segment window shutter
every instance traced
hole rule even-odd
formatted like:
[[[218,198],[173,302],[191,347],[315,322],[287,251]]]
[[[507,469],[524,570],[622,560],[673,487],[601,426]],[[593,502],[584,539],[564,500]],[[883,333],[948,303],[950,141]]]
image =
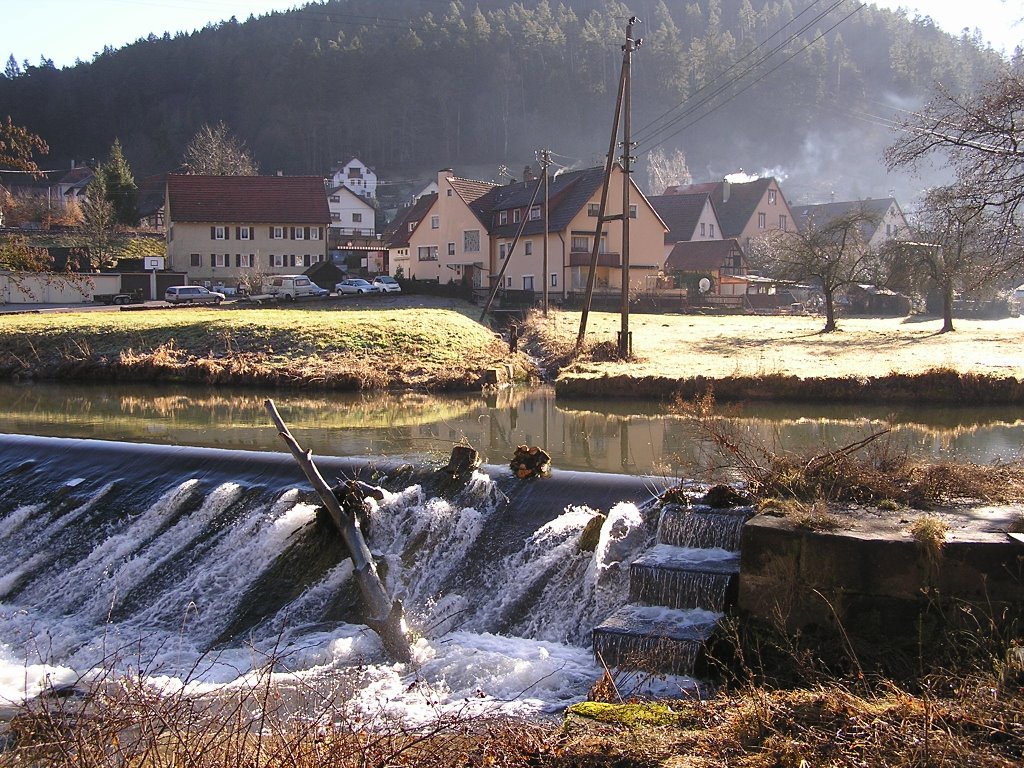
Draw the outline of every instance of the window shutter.
[[[224,239],[226,240],[230,240],[230,226],[225,226],[224,229]]]
[[[310,240],[310,228],[305,226],[304,231],[304,235],[306,240]]]
[[[236,227],[236,240],[241,240],[241,227]]]
[[[210,262],[211,267],[215,267],[216,265],[216,255],[211,253],[211,257]]]
[[[318,239],[322,240],[324,239],[323,232],[323,227],[318,227]]]
[[[295,238],[295,227],[291,227],[290,230],[290,239],[294,240]]]
[[[216,237],[216,227],[211,225],[210,230],[210,234],[211,240],[215,239]]]

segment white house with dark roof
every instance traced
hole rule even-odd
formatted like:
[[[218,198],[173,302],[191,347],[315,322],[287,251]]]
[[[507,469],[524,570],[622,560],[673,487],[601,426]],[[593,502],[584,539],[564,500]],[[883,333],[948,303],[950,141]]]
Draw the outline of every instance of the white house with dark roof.
[[[682,194],[651,196],[648,199],[668,228],[665,237],[665,257],[669,256],[677,243],[682,242],[721,240],[723,237],[721,225],[712,203],[710,194],[705,191],[692,194]]]
[[[328,205],[331,217],[330,229],[332,234],[342,237],[348,236],[355,237],[376,237],[376,210],[365,198],[358,195],[346,186],[341,185],[327,188]]]
[[[331,218],[322,178],[277,176],[215,176],[170,174],[167,179],[165,215],[168,259],[167,269],[186,273],[191,282],[230,286],[252,281],[253,277],[277,274],[300,274],[314,264],[325,261],[327,253],[327,231]]]
[[[857,211],[863,211],[871,215],[873,222],[864,222],[862,234],[870,249],[877,250],[889,241],[907,237],[910,233],[909,226],[900,206],[894,198],[886,198],[833,202],[822,204],[798,206],[794,208],[796,223],[801,231],[810,225],[821,227],[836,218]]]
[[[378,178],[373,169],[368,166],[356,157],[351,157],[347,162],[336,165],[332,170],[328,183],[329,188],[344,186],[358,196],[367,199],[375,199],[377,190]]]

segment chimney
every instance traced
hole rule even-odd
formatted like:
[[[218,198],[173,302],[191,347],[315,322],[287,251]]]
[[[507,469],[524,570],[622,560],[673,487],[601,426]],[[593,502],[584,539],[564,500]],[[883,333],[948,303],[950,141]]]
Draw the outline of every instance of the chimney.
[[[723,203],[728,202],[730,195],[730,183],[727,179],[723,179],[723,188],[722,192],[723,196]]]
[[[526,182],[535,180],[536,176],[533,171],[531,165],[525,165],[523,173],[523,181]]]

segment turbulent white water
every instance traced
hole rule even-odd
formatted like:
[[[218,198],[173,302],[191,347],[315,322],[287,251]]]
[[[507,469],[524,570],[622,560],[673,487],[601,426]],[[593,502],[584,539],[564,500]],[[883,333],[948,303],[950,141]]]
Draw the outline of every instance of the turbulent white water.
[[[116,478],[76,478],[43,500],[27,502],[12,490],[0,507],[0,703],[14,703],[103,669],[139,674],[163,688],[236,686],[270,662],[281,679],[307,680],[358,668],[361,681],[351,703],[366,713],[400,714],[413,722],[435,716],[445,708],[531,712],[554,710],[583,697],[601,673],[590,651],[590,629],[627,596],[629,561],[651,541],[650,527],[636,505],[622,502],[609,511],[596,552],[579,551],[579,536],[594,512],[583,506],[566,506],[532,528],[515,516],[492,478],[478,472],[455,502],[431,497],[417,484],[368,504],[370,542],[392,593],[402,598],[412,624],[420,631],[412,665],[389,664],[372,631],[337,618],[337,596],[352,588],[350,561],[336,559],[315,574],[301,591],[271,608],[240,635],[231,627],[238,612],[261,600],[258,586],[286,548],[310,535],[317,508],[297,489],[183,476],[146,494]]]

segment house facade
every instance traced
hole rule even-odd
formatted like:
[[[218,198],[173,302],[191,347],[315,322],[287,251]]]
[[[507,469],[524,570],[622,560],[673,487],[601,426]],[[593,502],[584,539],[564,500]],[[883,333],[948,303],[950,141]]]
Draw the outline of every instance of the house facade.
[[[677,243],[682,242],[719,240],[723,238],[720,222],[712,204],[710,193],[700,193],[651,196],[648,199],[668,228],[665,237],[665,259],[669,257]]]
[[[340,163],[333,168],[327,186],[332,189],[337,187],[344,186],[359,197],[370,199],[376,199],[378,179],[376,173],[358,158],[353,157],[344,163]]]
[[[365,198],[355,193],[348,186],[340,185],[327,188],[328,204],[331,218],[330,233],[340,238],[347,236],[372,238],[376,236],[376,210]]]
[[[812,224],[820,227],[838,217],[860,211],[868,214],[873,221],[869,223],[865,222],[861,233],[870,250],[876,251],[892,240],[909,237],[910,233],[909,225],[897,201],[893,197],[876,199],[867,199],[859,201],[845,201],[822,204],[798,206],[795,211],[797,225],[801,230]]]
[[[497,186],[493,183],[457,177],[452,169],[442,169],[438,173],[436,193],[422,195],[410,210],[416,214],[415,223],[410,216],[406,221],[408,239],[405,275],[419,279],[436,280],[443,283],[456,282],[475,288],[488,287],[486,276],[490,261],[489,254],[490,247],[485,208],[480,205],[481,200]],[[392,273],[402,262],[392,260]]]
[[[623,170],[616,164],[612,169],[606,216],[620,215],[620,220],[606,222],[599,232],[597,227],[604,170],[600,167],[560,174],[549,180],[549,226],[546,236],[543,223],[542,196],[530,203],[538,183],[534,180],[498,187],[479,203],[490,219],[491,249],[490,274],[496,278],[501,272],[502,287],[507,290],[541,291],[546,282],[549,295],[565,296],[586,290],[595,238],[599,244],[594,288],[599,291],[622,291],[622,204]],[[657,286],[658,274],[664,263],[664,243],[667,227],[643,193],[630,181],[630,260],[628,280],[631,291],[647,290]],[[513,241],[523,221],[521,237],[512,250]],[[548,249],[546,271],[543,257],[545,236]]]
[[[167,269],[186,273],[190,282],[213,286],[255,285],[265,277],[277,274],[300,274],[313,265],[325,260],[327,253],[327,229],[331,219],[322,179],[317,177],[255,176],[213,176],[169,174],[167,181],[165,214],[168,262]]]
[[[683,194],[708,193],[719,220],[723,238],[736,238],[744,252],[749,253],[751,244],[773,230],[794,231],[797,225],[792,211],[777,181],[772,176],[748,182],[737,183],[726,180],[716,182],[668,188],[665,194]]]
[[[687,288],[696,280],[707,277],[711,282],[703,291],[707,297],[729,297],[738,305],[748,290],[747,269],[746,259],[742,249],[735,237],[723,240],[685,241],[676,243],[666,260],[664,270],[676,288]]]

